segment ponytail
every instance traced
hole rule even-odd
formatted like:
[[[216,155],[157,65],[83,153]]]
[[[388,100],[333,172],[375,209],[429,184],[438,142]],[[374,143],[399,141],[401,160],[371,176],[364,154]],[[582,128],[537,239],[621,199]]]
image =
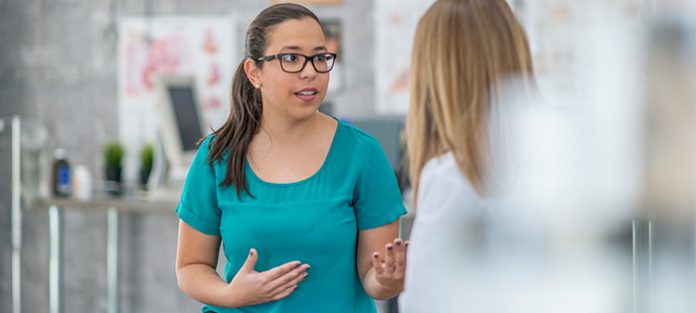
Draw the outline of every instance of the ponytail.
[[[210,164],[217,160],[223,160],[225,153],[230,152],[227,162],[228,172],[221,185],[225,186],[234,185],[237,195],[241,195],[242,189],[251,196],[246,179],[245,160],[251,141],[259,130],[261,125],[262,109],[261,92],[251,84],[244,70],[244,59],[236,69],[232,83],[231,100],[231,110],[227,121],[221,128],[214,132],[215,137],[210,152]]]

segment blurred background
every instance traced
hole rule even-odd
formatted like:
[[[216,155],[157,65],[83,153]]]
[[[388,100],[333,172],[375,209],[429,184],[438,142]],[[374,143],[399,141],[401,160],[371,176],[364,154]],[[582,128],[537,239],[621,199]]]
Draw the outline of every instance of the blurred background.
[[[151,0],[0,0],[0,312],[198,312],[201,305],[179,291],[174,272],[177,224],[177,189],[192,148],[191,140],[224,123],[229,109],[229,89],[232,73],[242,59],[244,31],[256,14],[275,1],[252,0]],[[480,245],[463,245],[475,255],[486,255],[466,264],[452,277],[471,280],[471,290],[453,290],[448,312],[696,312],[696,0],[508,0],[528,34],[539,92],[533,98],[519,93],[512,81],[499,116],[501,159],[513,196],[499,204],[499,209],[470,230],[463,230],[463,238],[479,238]],[[411,190],[401,169],[403,160],[400,136],[408,106],[410,52],[415,24],[433,0],[300,0],[319,16],[328,38],[327,45],[339,53],[338,63],[332,72],[329,93],[321,110],[359,126],[378,137],[399,177],[406,204]],[[402,226],[406,238],[415,212],[410,211]],[[381,312],[397,312],[393,301],[379,304]]]

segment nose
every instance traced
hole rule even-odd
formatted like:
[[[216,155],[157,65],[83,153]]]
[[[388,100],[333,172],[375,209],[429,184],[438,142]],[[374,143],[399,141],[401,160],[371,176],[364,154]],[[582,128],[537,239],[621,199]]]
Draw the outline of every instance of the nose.
[[[307,59],[305,65],[303,69],[300,73],[300,78],[303,79],[315,79],[318,74],[314,67],[314,66],[310,59]]]

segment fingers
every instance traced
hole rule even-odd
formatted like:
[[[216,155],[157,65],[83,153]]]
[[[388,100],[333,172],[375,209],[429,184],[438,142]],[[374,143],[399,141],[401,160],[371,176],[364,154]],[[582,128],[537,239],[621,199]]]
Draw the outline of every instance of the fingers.
[[[276,267],[263,272],[269,282],[278,278],[295,269],[302,264],[298,261],[292,261]]]
[[[382,275],[384,271],[383,265],[382,264],[380,260],[379,253],[375,252],[374,254],[373,252],[372,262],[373,260],[373,268],[375,269],[375,273],[378,275]]]
[[[405,267],[405,246],[401,239],[396,239],[394,242],[394,246],[395,246],[394,250],[395,264],[395,271],[398,275],[398,273],[402,273]]]
[[[404,260],[404,270],[405,270],[408,258],[407,256],[408,256],[409,241],[407,239],[404,243],[404,254],[403,252]]]
[[[272,294],[276,294],[281,292],[293,286],[297,285],[305,279],[306,279],[309,274],[306,270],[302,271],[301,271],[291,279],[288,281],[283,280],[284,282],[283,284],[276,287],[271,293]],[[275,281],[282,281],[279,279]]]
[[[392,243],[388,243],[385,247],[385,259],[384,266],[386,271],[393,272],[394,270],[394,248]]]
[[[284,298],[288,296],[294,291],[296,290],[298,286],[296,285],[294,285],[274,295],[271,299],[272,300],[279,300]]]
[[[302,264],[304,265],[299,266],[283,275],[269,282],[267,286],[271,290],[271,294],[274,294],[280,290],[284,290],[289,287],[298,283],[302,280],[308,275],[307,270],[311,267],[307,264]]]
[[[406,264],[406,256],[408,244],[408,241],[405,242],[398,238],[391,243],[386,243],[384,251],[384,258],[382,261],[378,252],[373,253],[372,259],[373,267],[378,276],[392,276],[396,278],[400,278],[405,270]]]
[[[241,269],[242,271],[249,272],[253,272],[257,259],[258,261],[258,256],[256,250],[252,248],[246,260]]]

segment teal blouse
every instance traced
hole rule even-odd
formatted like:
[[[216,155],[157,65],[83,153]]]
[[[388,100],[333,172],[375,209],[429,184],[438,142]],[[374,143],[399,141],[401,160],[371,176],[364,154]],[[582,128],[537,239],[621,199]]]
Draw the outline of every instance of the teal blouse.
[[[278,301],[239,308],[226,308],[203,305],[202,312],[230,313],[234,312],[295,313],[315,312],[358,313],[376,313],[374,301],[365,293],[357,273],[356,264],[356,244],[358,231],[382,226],[393,222],[406,213],[394,173],[377,140],[360,129],[339,121],[329,152],[321,168],[311,177],[297,182],[282,184],[266,182],[257,177],[249,165],[245,164],[246,175],[252,197],[243,192],[238,198],[234,186],[220,187],[227,171],[226,160],[209,165],[208,153],[211,135],[201,144],[188,173],[177,212],[181,220],[202,233],[221,237],[226,261],[223,278],[229,283],[246,259],[251,247],[259,251],[255,271],[264,271],[296,259],[310,265],[309,275],[290,296]]]

